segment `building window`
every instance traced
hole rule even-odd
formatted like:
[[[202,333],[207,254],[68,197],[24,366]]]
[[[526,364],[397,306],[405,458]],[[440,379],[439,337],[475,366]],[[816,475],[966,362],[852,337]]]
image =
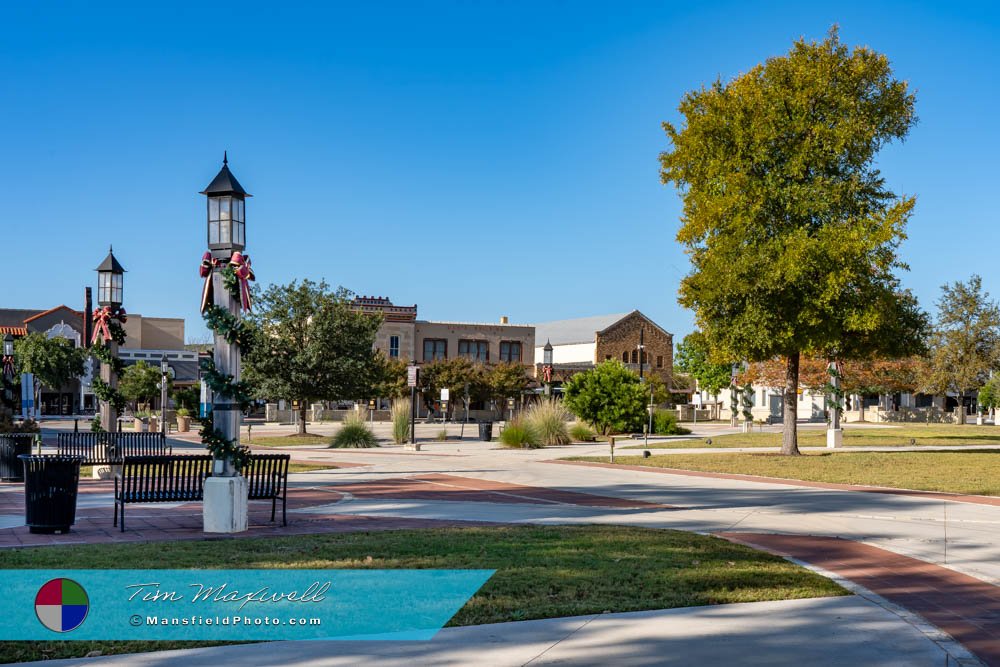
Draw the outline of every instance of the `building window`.
[[[662,368],[663,366],[663,359],[662,355],[658,355],[657,357],[656,364],[657,368]]]
[[[631,363],[636,364],[638,363],[638,350],[632,350],[631,353]]]
[[[390,336],[389,343],[389,358],[399,358],[399,336]]]
[[[500,344],[500,361],[505,362],[521,362],[521,343],[514,341],[502,341]]]
[[[473,361],[482,362],[489,362],[489,346],[487,341],[471,340],[460,340],[458,344],[458,352],[459,356],[468,358]]]
[[[447,359],[447,341],[443,339],[425,339],[423,343],[423,361],[429,361]]]
[[[605,361],[610,361],[612,358],[610,354],[607,354],[605,357]]]
[[[622,362],[624,363],[628,363],[629,361],[629,352],[625,350],[622,354]]]

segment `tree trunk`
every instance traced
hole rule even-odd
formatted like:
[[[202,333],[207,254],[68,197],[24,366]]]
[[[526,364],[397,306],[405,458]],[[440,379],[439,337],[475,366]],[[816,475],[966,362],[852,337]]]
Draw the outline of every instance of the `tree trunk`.
[[[299,411],[299,420],[297,434],[300,435],[306,435],[306,416],[307,410],[305,401],[303,401],[300,406]]]
[[[800,455],[797,443],[797,413],[799,368],[800,354],[796,352],[788,356],[786,362],[785,385],[783,389],[783,433],[781,454],[786,455]]]

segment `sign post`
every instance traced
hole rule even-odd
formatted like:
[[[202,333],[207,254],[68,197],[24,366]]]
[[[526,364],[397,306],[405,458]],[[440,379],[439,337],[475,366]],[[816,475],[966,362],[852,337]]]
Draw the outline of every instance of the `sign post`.
[[[407,367],[407,383],[411,390],[411,415],[410,440],[411,444],[416,444],[415,435],[416,401],[416,388],[418,383],[419,369],[416,365],[411,365]]]

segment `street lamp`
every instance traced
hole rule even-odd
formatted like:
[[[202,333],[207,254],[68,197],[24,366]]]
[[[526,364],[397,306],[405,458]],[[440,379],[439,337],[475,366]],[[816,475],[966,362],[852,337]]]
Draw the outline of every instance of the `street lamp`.
[[[4,399],[10,404],[13,411],[13,400],[12,391],[8,384],[13,378],[15,373],[14,362],[14,339],[12,334],[8,332],[4,335],[3,340],[2,377],[3,379],[2,384],[4,388]]]
[[[229,260],[234,251],[243,251],[245,247],[245,198],[251,196],[243,188],[229,170],[227,156],[224,152],[223,167],[205,190],[200,193],[207,196],[207,235],[208,247],[213,257],[219,259]]]
[[[644,350],[644,328],[640,328],[640,341],[638,347],[638,352],[639,372],[640,382],[644,381],[643,380],[643,372]]]
[[[543,377],[545,384],[545,395],[551,395],[551,387],[553,364],[553,347],[547,338],[547,342],[543,349]]]
[[[98,303],[100,307],[92,313],[95,329],[92,344],[96,344],[98,337],[103,334],[103,345],[107,348],[107,352],[113,359],[118,356],[118,342],[114,339],[112,325],[120,325],[126,320],[123,308],[123,276],[125,270],[113,254],[113,248],[109,247],[109,254],[97,268],[98,278]],[[109,432],[118,432],[118,413],[112,402],[105,400],[100,404],[100,424]],[[100,379],[110,390],[115,391],[118,386],[118,378],[112,364],[101,362]]]
[[[168,431],[166,414],[167,404],[167,395],[168,377],[170,369],[166,353],[163,353],[160,363],[161,377],[161,431],[165,438]]]

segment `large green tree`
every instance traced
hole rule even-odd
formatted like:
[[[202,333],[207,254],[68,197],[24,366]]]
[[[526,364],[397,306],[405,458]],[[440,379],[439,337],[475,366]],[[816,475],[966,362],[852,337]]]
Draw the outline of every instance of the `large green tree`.
[[[34,389],[35,406],[38,406],[42,385],[57,391],[68,382],[84,374],[84,367],[88,354],[85,349],[75,347],[71,341],[61,337],[49,337],[42,333],[31,333],[15,342],[15,360],[18,373],[30,373],[35,376]]]
[[[675,368],[697,380],[699,389],[705,391],[714,396],[730,385],[732,377],[732,363],[718,363],[711,359],[711,352],[708,341],[704,334],[699,331],[694,331],[685,336],[683,340],[678,344],[674,362]]]
[[[162,375],[158,366],[152,366],[143,361],[138,361],[134,364],[130,365],[125,368],[119,381],[119,390],[125,398],[133,403],[133,410],[141,403],[148,407],[155,396],[161,391],[159,386]]]
[[[692,309],[710,347],[722,357],[755,362],[781,356],[785,364],[783,454],[797,454],[796,409],[800,354],[810,354],[835,359],[902,353],[908,347],[918,346],[926,320],[911,295],[901,290],[895,272],[906,267],[896,254],[915,200],[889,191],[874,161],[881,147],[894,140],[903,140],[914,122],[914,99],[905,82],[895,79],[887,57],[866,47],[847,48],[834,28],[823,42],[796,41],[787,55],[774,57],[727,82],[720,81],[685,95],[680,105],[683,127],[663,123],[672,147],[661,155],[661,179],[678,187],[683,197],[682,225],[677,236],[691,258],[693,269],[681,282],[679,303]]]
[[[381,317],[356,311],[349,306],[350,293],[342,288],[333,292],[326,283],[303,280],[284,285],[271,285],[255,298],[253,311],[245,320],[253,333],[251,348],[244,358],[243,378],[253,386],[258,397],[300,400],[299,433],[305,433],[305,420],[308,403],[318,400],[354,399],[370,397],[382,376],[373,346]]]
[[[593,369],[575,374],[563,385],[566,407],[580,419],[589,423],[603,434],[624,432],[640,430],[646,418],[646,408],[647,390],[636,373],[625,367],[619,360],[609,360],[599,364]]]
[[[930,342],[929,360],[920,379],[924,392],[938,394],[954,392],[965,398],[983,386],[989,379],[991,370],[1000,370],[1000,307],[982,287],[981,278],[974,274],[966,283],[960,281],[942,286],[942,296],[937,303],[938,311]]]

